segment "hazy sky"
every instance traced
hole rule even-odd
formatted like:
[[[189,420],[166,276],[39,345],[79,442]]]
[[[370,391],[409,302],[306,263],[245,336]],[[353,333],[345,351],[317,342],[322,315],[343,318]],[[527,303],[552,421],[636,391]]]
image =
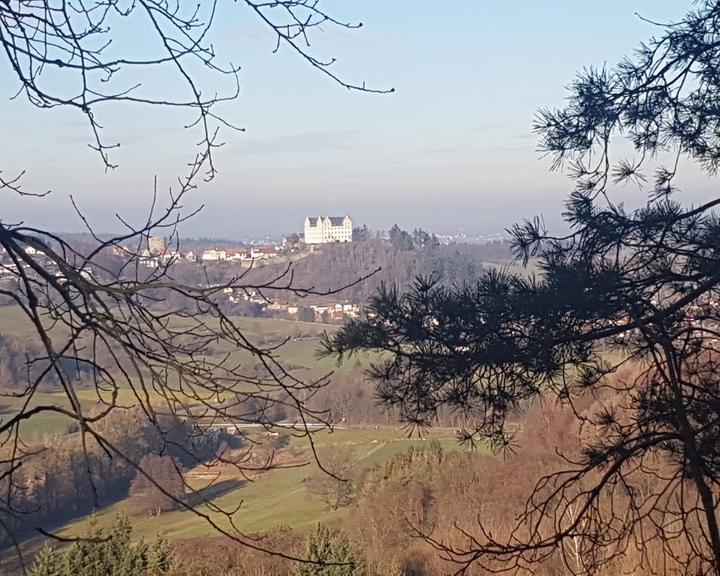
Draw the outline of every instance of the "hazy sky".
[[[226,117],[247,131],[222,133],[226,144],[216,155],[219,176],[193,194],[193,201],[207,204],[203,212],[183,228],[184,234],[233,237],[300,230],[305,215],[346,213],[378,230],[396,223],[409,228],[420,226],[439,232],[461,228],[480,233],[499,232],[517,219],[542,213],[553,222],[571,185],[562,175],[548,173],[548,160],[540,158],[530,126],[537,108],[562,104],[564,88],[582,66],[613,64],[656,30],[633,13],[660,21],[680,18],[691,2],[672,0],[518,0],[514,1],[462,0],[443,2],[424,0],[324,0],[329,12],[365,24],[361,30],[323,33],[313,38],[317,55],[338,57],[335,71],[345,79],[381,88],[395,87],[396,93],[384,96],[345,91],[285,49],[273,55],[274,39],[240,2],[227,4],[219,15],[213,41],[220,59],[241,65],[242,96],[222,110]],[[70,110],[39,111],[20,99],[9,101],[17,86],[0,55],[0,95],[3,99],[0,168],[7,174],[27,169],[26,185],[36,189],[52,189],[52,197],[40,200],[4,197],[3,218],[67,231],[81,228],[69,205],[71,193],[96,227],[102,230],[117,230],[114,213],[138,220],[148,207],[156,174],[162,195],[193,154],[198,134],[182,130],[191,114],[129,106],[107,106],[96,111],[108,141],[122,141],[122,148],[112,156],[121,166],[107,175],[96,153],[86,147],[91,137],[83,116]],[[123,32],[120,39],[141,50],[147,41],[145,31]],[[155,78],[172,86],[172,78]]]

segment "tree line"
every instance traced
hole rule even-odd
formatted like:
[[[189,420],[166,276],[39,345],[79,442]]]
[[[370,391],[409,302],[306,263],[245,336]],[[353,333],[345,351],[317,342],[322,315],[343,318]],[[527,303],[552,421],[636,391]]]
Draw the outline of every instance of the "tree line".
[[[322,499],[336,515],[329,525],[298,532],[280,527],[261,536],[276,549],[291,550],[296,557],[311,561],[305,564],[249,549],[224,538],[189,539],[170,545],[161,539],[149,545],[144,539],[128,538],[131,522],[120,518],[111,538],[119,538],[120,545],[79,543],[63,550],[41,552],[35,560],[36,566],[67,566],[71,557],[78,567],[84,565],[80,558],[114,567],[106,573],[132,576],[261,576],[441,576],[463,568],[468,576],[488,576],[504,566],[486,567],[475,564],[464,566],[464,558],[443,553],[444,549],[460,553],[479,522],[499,538],[513,533],[515,518],[525,510],[527,492],[536,488],[537,478],[549,478],[581,454],[582,442],[593,439],[594,431],[584,428],[569,407],[552,403],[533,406],[522,417],[515,450],[498,459],[485,448],[446,451],[437,441],[429,440],[374,466],[353,473],[342,446],[335,447],[336,454],[321,454],[331,473],[342,474],[342,481],[323,473],[311,474],[305,479],[311,492]],[[594,542],[579,537],[565,542],[532,567],[537,576],[556,576],[567,572],[568,567],[579,573],[590,559],[601,564],[594,575],[682,573],[684,559],[692,550],[679,539],[671,544],[676,559],[671,562],[660,552],[666,544],[658,537],[648,545],[630,541],[623,556],[596,547]],[[614,395],[607,391],[601,398],[587,399],[575,407],[584,418],[601,414]],[[619,513],[631,509],[633,493],[602,500],[599,506]],[[643,479],[644,493],[650,495],[663,478]],[[34,570],[33,576],[66,576],[67,572]],[[119,571],[130,562],[145,568],[134,571]],[[162,557],[162,566],[154,569],[150,563]],[[125,551],[110,554],[102,548]]]
[[[32,444],[33,457],[26,466],[4,474],[0,482],[7,495],[9,511],[0,511],[0,520],[8,529],[0,538],[0,546],[5,547],[17,543],[39,528],[45,533],[53,526],[87,514],[130,495],[130,504],[139,513],[151,513],[176,508],[190,490],[183,479],[182,471],[213,460],[226,451],[241,448],[241,439],[219,430],[210,433],[195,428],[191,422],[182,421],[173,415],[163,416],[158,423],[164,434],[160,434],[156,426],[148,425],[139,408],[117,411],[102,422],[102,432],[128,455],[130,462],[120,459],[106,459],[101,446],[84,447],[76,426],[71,423],[66,432],[46,436],[40,441]],[[12,446],[2,448],[2,458],[7,458]]]

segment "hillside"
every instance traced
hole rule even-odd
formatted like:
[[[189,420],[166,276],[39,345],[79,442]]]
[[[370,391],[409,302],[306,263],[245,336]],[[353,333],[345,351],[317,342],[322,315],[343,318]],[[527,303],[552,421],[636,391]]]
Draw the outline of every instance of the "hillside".
[[[457,244],[402,250],[383,240],[375,239],[347,244],[329,244],[321,246],[305,257],[295,261],[291,267],[295,286],[312,287],[319,291],[328,291],[357,282],[358,278],[376,271],[371,277],[338,293],[338,297],[356,302],[364,302],[374,294],[381,283],[393,284],[402,289],[408,286],[419,276],[438,275],[444,282],[451,283],[472,282],[489,268],[488,263],[500,266],[511,263],[511,255],[507,245],[479,245]],[[281,273],[288,264],[281,264],[264,267],[253,271],[249,278],[256,280],[265,280]],[[279,293],[278,297],[288,297]]]

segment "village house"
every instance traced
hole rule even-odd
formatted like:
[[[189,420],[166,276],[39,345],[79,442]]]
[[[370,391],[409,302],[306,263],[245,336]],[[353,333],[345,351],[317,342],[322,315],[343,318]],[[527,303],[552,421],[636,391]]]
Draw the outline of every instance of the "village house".
[[[158,255],[159,260],[164,264],[168,264],[173,263],[179,260],[181,256],[179,252],[172,250],[166,250]]]
[[[225,250],[226,254],[226,259],[229,260],[236,261],[243,260],[247,259],[248,254],[246,248],[229,248]]]
[[[148,249],[152,255],[159,255],[165,252],[167,248],[167,239],[163,236],[148,236]]]
[[[271,246],[265,246],[261,247],[255,247],[251,248],[250,253],[250,257],[255,260],[256,259],[269,259],[274,258],[278,256],[278,248]]]
[[[226,250],[208,249],[203,252],[201,257],[202,261],[223,261],[227,260],[227,254]]]
[[[45,256],[44,252],[41,251],[31,246],[27,246],[24,251],[27,255],[34,256],[39,256],[37,257]]]

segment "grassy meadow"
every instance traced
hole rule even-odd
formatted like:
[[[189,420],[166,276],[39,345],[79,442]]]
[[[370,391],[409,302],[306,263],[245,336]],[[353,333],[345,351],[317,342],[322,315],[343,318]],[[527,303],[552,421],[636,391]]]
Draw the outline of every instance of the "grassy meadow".
[[[307,438],[291,437],[290,444],[279,452],[291,456],[293,467],[279,468],[258,475],[250,479],[242,478],[235,470],[223,470],[218,481],[209,486],[211,471],[204,477],[196,469],[188,472],[187,481],[195,489],[201,490],[214,505],[226,510],[238,509],[233,518],[236,528],[246,533],[264,532],[284,526],[299,530],[315,525],[319,521],[330,521],[348,513],[346,509],[332,512],[320,498],[307,489],[307,478],[319,473]],[[276,352],[278,360],[300,378],[313,380],[331,372],[356,370],[355,360],[339,368],[331,358],[318,358],[316,354],[321,335],[336,328],[319,324],[261,318],[234,318],[235,322],[251,341],[261,346],[271,346],[287,340]],[[321,458],[325,450],[340,449],[348,451],[351,456],[350,478],[357,477],[363,470],[386,461],[396,454],[407,451],[410,447],[423,445],[428,437],[438,439],[446,451],[460,450],[459,446],[450,432],[431,431],[426,438],[408,437],[404,430],[389,428],[341,429],[330,432],[325,430],[317,431],[313,437]],[[161,532],[173,541],[217,534],[214,528],[204,519],[190,511],[178,510],[152,516],[134,510],[131,501],[124,499],[98,511],[93,518],[100,526],[111,524],[117,513],[122,511],[131,515],[136,536],[150,537]],[[30,444],[48,436],[65,434],[69,423],[65,417],[51,413],[40,413],[21,423],[21,436]],[[4,307],[0,309],[0,333],[30,340],[36,337],[33,328],[18,308]],[[36,392],[29,407],[40,405],[67,405],[65,394],[47,389]],[[86,517],[71,522],[57,529],[60,535],[70,537],[85,533],[91,518]],[[249,363],[254,360],[248,352],[231,350],[220,344],[212,353],[218,357],[229,354],[232,362]],[[24,397],[0,396],[0,419],[6,414],[11,414],[25,402]],[[90,406],[102,399],[94,388],[78,388],[78,397]],[[118,405],[131,406],[138,402],[128,387],[118,391]],[[206,513],[224,529],[233,530],[228,519],[201,506],[200,511]]]
[[[279,347],[275,354],[280,363],[300,379],[311,380],[322,377],[332,372],[352,370],[353,364],[338,366],[332,358],[317,358],[317,351],[320,338],[325,331],[332,331],[336,327],[312,323],[272,319],[239,317],[232,319],[252,343],[261,346],[274,346],[286,340],[285,344]],[[65,432],[69,423],[67,417],[49,412],[41,412],[21,423],[21,436],[26,441],[39,440],[42,436]],[[0,307],[0,335],[7,335],[17,339],[38,340],[33,327],[19,307]],[[28,408],[41,405],[69,406],[63,391],[55,392],[46,388],[36,391]],[[213,356],[217,358],[228,356],[228,362],[251,365],[256,361],[248,351],[234,351],[225,345],[218,345],[213,351]],[[0,419],[20,408],[27,399],[10,395],[0,395]],[[80,399],[90,406],[109,397],[109,393],[99,393],[93,388],[78,388],[77,393]],[[138,402],[132,390],[128,388],[118,390],[117,403],[122,406],[133,406]]]
[[[348,508],[333,511],[316,495],[307,489],[307,479],[319,471],[312,457],[307,438],[293,438],[286,450],[291,451],[306,465],[272,470],[251,481],[224,476],[215,486],[228,488],[213,490],[212,503],[227,511],[240,507],[233,517],[234,527],[245,533],[265,532],[282,527],[303,531],[320,521],[331,522],[350,512]],[[406,451],[412,446],[422,446],[430,439],[437,439],[445,451],[456,451],[461,449],[455,438],[447,432],[432,431],[422,439],[408,436],[401,430],[387,429],[353,429],[349,430],[320,431],[315,434],[315,440],[321,459],[325,449],[332,447],[347,450],[352,454],[352,464],[347,474],[349,478],[357,477],[363,470],[387,461],[393,456]],[[159,517],[136,513],[130,500],[123,500],[96,513],[93,520],[100,526],[110,526],[118,512],[128,513],[132,519],[134,535],[148,537],[163,533],[170,541],[217,535],[216,530],[205,520],[187,509],[162,513]],[[84,518],[68,524],[59,531],[59,536],[70,537],[86,533],[90,519]],[[201,507],[199,511],[206,513],[224,529],[233,530],[229,521],[221,515],[212,512],[206,507]],[[192,483],[194,488],[201,488],[201,483]]]

